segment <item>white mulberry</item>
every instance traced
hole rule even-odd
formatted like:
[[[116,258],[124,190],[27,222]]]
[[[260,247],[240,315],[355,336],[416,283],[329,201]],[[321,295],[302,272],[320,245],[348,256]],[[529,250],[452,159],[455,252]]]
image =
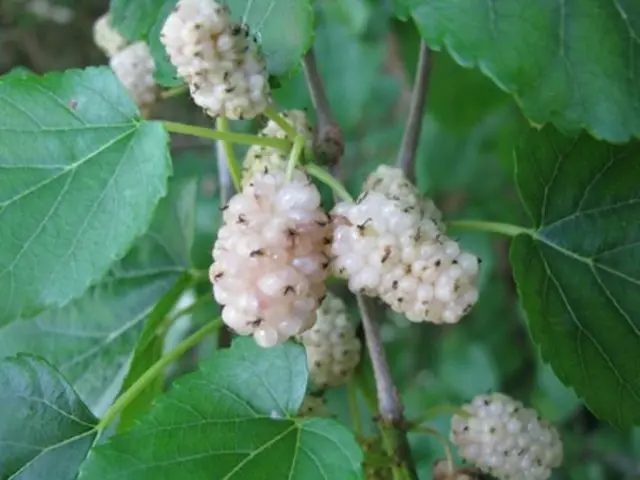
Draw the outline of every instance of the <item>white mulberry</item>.
[[[155,64],[148,47],[145,42],[136,42],[113,56],[110,61],[110,66],[118,78],[128,91],[134,101],[140,109],[143,115],[147,115],[151,107],[156,100],[158,91],[154,76],[155,70]]]
[[[489,395],[480,395],[474,398],[472,402],[462,407],[471,417],[467,419],[457,415],[452,418],[451,441],[458,447],[461,457],[474,464],[483,471],[492,475],[501,480],[514,479],[543,480],[549,478],[552,469],[561,465],[563,454],[563,446],[557,430],[547,422],[541,419],[533,409],[524,408],[522,403],[500,393],[496,393]]]
[[[355,327],[349,320],[344,303],[337,297],[328,293],[317,312],[317,320],[313,327],[298,337],[305,347],[310,380],[314,386],[321,389],[333,387],[346,383],[360,360],[361,346],[360,342],[356,336]]]
[[[288,155],[284,152],[276,148],[254,145],[252,145],[247,152],[244,162],[243,184],[248,183],[254,174],[274,169],[284,169],[288,160]],[[311,149],[313,138],[313,129],[309,123],[305,113],[300,110],[291,110],[280,113],[281,115],[288,123],[294,127],[297,133],[307,138],[307,148]],[[260,131],[259,135],[262,136],[283,139],[288,138],[285,132],[274,120],[269,120],[266,126]]]
[[[296,169],[290,182],[286,182],[285,173],[281,171],[257,174],[242,192],[235,195],[225,207],[223,216],[224,224],[220,229],[213,251],[214,262],[210,270],[216,300],[223,305],[222,318],[227,325],[241,335],[253,334],[257,343],[264,347],[273,346],[312,327],[315,322],[315,312],[325,293],[324,283],[330,261],[325,253],[326,245],[331,241],[327,215],[320,209],[320,194],[304,173]]]
[[[111,20],[109,14],[105,14],[96,20],[93,27],[93,36],[94,42],[105,54],[109,58],[121,51],[127,46],[128,42],[111,24]]]
[[[384,166],[378,169],[367,180],[364,191],[355,203],[339,202],[330,213],[334,221],[333,243],[331,248],[333,269],[337,275],[347,279],[351,292],[379,297],[395,311],[404,314],[411,322],[427,321],[435,323],[457,323],[479,299],[475,283],[479,269],[480,260],[470,253],[462,252],[458,243],[444,235],[439,211],[431,201],[421,197],[413,185],[409,183],[399,170]]]
[[[191,95],[195,103],[204,109],[207,114],[213,117],[222,116],[232,119],[250,119],[263,112],[270,102],[268,78],[265,64],[258,51],[258,45],[250,35],[247,27],[233,22],[227,7],[212,0],[180,0],[174,10],[168,17],[162,29],[161,40],[165,46],[171,62],[177,69],[178,74],[189,84]]]

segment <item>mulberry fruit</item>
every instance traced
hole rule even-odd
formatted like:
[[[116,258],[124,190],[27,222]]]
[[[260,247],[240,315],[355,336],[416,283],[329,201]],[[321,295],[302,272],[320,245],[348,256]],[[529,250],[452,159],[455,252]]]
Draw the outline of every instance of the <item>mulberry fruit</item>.
[[[234,196],[224,209],[223,217],[224,225],[220,228],[213,252],[214,262],[210,270],[216,301],[224,306],[221,317],[229,327],[241,335],[253,334],[257,343],[264,347],[273,346],[312,327],[316,320],[315,311],[325,293],[325,281],[330,261],[324,250],[331,240],[328,219],[320,207],[320,193],[302,171],[295,170],[291,181],[287,183],[283,171],[256,174],[242,192]]]
[[[346,383],[353,371],[360,361],[361,344],[355,333],[355,327],[348,319],[345,306],[342,300],[328,293],[317,312],[316,325],[298,337],[305,347],[310,380],[314,386],[320,389],[334,387]]]
[[[157,86],[154,78],[155,68],[154,62],[148,47],[144,42],[137,42],[127,47],[113,56],[110,61],[110,66],[118,78],[125,87],[133,100],[140,109],[143,116],[148,114],[157,97]]]
[[[94,23],[93,32],[94,43],[104,52],[107,57],[111,57],[125,48],[128,43],[124,37],[111,25],[109,14],[104,14]]]
[[[212,0],[180,0],[174,10],[168,17],[161,31],[161,40],[166,48],[170,61],[176,68],[179,75],[188,83],[193,101],[212,117],[222,116],[232,119],[250,119],[263,112],[268,105],[270,100],[268,77],[265,64],[259,52],[257,43],[249,33],[248,27],[233,22],[227,7]]]
[[[408,182],[399,170],[389,167],[380,167],[366,181],[364,191],[355,203],[341,202],[336,205],[331,214],[334,226],[333,242],[331,248],[333,269],[338,276],[346,278],[352,292],[380,298],[395,311],[405,315],[412,322],[456,323],[471,309],[478,299],[478,291],[475,285],[480,261],[472,254],[461,251],[459,244],[444,234],[439,211],[431,201],[421,197],[416,188]]]
[[[561,465],[563,454],[563,446],[557,430],[551,425],[540,418],[534,410],[523,407],[522,403],[500,393],[496,393],[489,395],[479,395],[462,408],[471,416],[467,419],[457,415],[452,418],[451,440],[458,448],[462,458],[474,464],[483,471],[492,475],[501,480],[513,479],[544,480],[550,477],[552,469]]]

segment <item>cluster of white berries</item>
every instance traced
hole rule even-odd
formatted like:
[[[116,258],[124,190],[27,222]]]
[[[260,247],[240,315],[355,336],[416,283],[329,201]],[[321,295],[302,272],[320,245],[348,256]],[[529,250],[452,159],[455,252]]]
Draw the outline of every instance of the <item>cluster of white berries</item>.
[[[530,480],[546,480],[551,474],[551,470],[561,465],[563,454],[563,446],[557,430],[551,425],[540,418],[534,410],[523,407],[522,403],[500,393],[496,393],[489,395],[480,395],[474,398],[472,402],[462,407],[471,417],[454,416],[452,420],[451,441],[458,447],[461,457],[474,464],[483,471],[492,475],[501,480],[525,479]]]
[[[109,15],[105,14],[96,21],[93,28],[94,42],[110,59],[109,63],[112,70],[127,90],[143,115],[148,115],[152,106],[156,101],[158,93],[158,88],[154,78],[155,72],[155,64],[148,46],[143,42],[136,42],[130,45],[111,24]]]
[[[337,275],[347,279],[351,291],[380,298],[395,311],[404,314],[412,322],[456,323],[471,309],[478,299],[478,291],[475,285],[480,261],[477,257],[461,250],[457,242],[447,237],[440,219],[441,214],[431,201],[422,197],[416,188],[407,180],[399,169],[382,165],[368,177],[362,193],[355,203],[339,202],[330,214],[335,225],[331,252],[334,258],[333,269]]]
[[[337,386],[347,382],[360,360],[361,345],[355,333],[355,327],[349,320],[343,300],[328,293],[317,312],[317,320],[313,327],[298,337],[305,347],[310,381],[318,390]]]
[[[222,116],[232,119],[250,119],[263,112],[270,101],[268,78],[265,64],[258,51],[257,43],[250,35],[247,27],[232,21],[228,8],[212,0],[180,0],[162,28],[161,41],[165,46],[171,62],[177,69],[178,74],[188,83],[193,101],[212,117]]]
[[[282,151],[278,149],[270,147],[256,145],[252,145],[247,152],[244,162],[243,180],[246,185],[256,173],[279,168],[285,168],[288,159],[286,154]],[[308,121],[305,113],[300,110],[291,110],[280,113],[281,117],[293,127],[299,135],[306,137],[307,141],[307,147],[311,148],[314,130]],[[287,136],[284,130],[273,120],[269,120],[266,126],[260,131],[259,135],[261,136],[285,139]]]
[[[256,173],[243,191],[234,196],[224,208],[223,218],[224,224],[220,229],[213,251],[214,262],[209,272],[217,302],[224,306],[222,313],[223,321],[240,335],[252,334],[259,345],[269,348],[314,326],[316,311],[325,293],[325,281],[330,261],[324,250],[331,241],[328,217],[320,207],[320,193],[302,171],[296,170],[288,183],[283,170]]]

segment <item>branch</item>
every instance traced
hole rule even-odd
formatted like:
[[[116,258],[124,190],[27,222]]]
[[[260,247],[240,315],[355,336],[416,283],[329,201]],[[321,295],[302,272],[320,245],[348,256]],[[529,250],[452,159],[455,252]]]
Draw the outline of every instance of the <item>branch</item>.
[[[218,141],[215,144],[215,150],[217,159],[220,194],[221,205],[226,205],[235,192],[230,172],[228,166],[224,142]],[[218,333],[217,345],[218,349],[227,348],[231,346],[232,334],[224,322]]]
[[[429,83],[429,76],[431,68],[431,63],[429,60],[430,51],[423,39],[420,45],[420,50],[413,91],[412,94],[409,115],[397,160],[397,166],[402,169],[406,177],[413,183],[415,183],[415,158],[422,128],[423,115]]]
[[[344,152],[344,139],[341,130],[334,117],[325,91],[322,79],[318,70],[315,55],[311,48],[305,56],[303,60],[303,65],[309,91],[316,111],[318,124],[315,145],[315,149],[321,163],[333,166],[337,165],[340,161]]]
[[[370,301],[357,294],[357,299],[361,312],[368,352],[372,362],[376,384],[379,413],[382,419],[381,428],[387,449],[394,457],[398,464],[395,468],[399,468],[405,471],[412,480],[418,478],[407,437],[402,405],[396,388],[392,378],[380,336],[377,323],[370,317],[368,305]],[[318,133],[316,141],[316,151],[325,162],[337,169],[344,153],[344,141],[341,130],[334,117],[326,95],[322,79],[318,70],[313,50],[309,50],[304,59],[304,69],[308,87],[316,110],[318,123]],[[321,173],[321,169],[314,168],[314,172]]]
[[[371,316],[371,312],[379,311],[371,299],[367,299],[360,295],[356,295],[365,334],[366,343],[372,365],[376,386],[378,402],[378,410],[384,427],[390,429],[383,433],[389,448],[391,449],[396,459],[406,470],[412,478],[418,478],[406,432],[407,426],[404,416],[403,407],[396,387],[392,377],[380,335],[378,322]]]

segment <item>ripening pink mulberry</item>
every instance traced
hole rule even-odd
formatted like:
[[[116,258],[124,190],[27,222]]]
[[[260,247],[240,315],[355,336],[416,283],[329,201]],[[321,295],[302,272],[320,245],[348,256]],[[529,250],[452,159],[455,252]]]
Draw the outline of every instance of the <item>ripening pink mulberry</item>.
[[[247,335],[252,334],[258,344],[264,347],[273,346],[312,327],[316,318],[315,312],[325,294],[325,281],[330,261],[325,253],[326,245],[331,242],[328,218],[320,207],[320,193],[302,171],[296,170],[290,182],[286,182],[285,172],[277,171],[256,174],[242,192],[235,195],[225,207],[223,216],[224,224],[220,229],[213,251],[214,262],[210,270],[216,300],[223,306],[222,316],[225,323],[238,334]]]

